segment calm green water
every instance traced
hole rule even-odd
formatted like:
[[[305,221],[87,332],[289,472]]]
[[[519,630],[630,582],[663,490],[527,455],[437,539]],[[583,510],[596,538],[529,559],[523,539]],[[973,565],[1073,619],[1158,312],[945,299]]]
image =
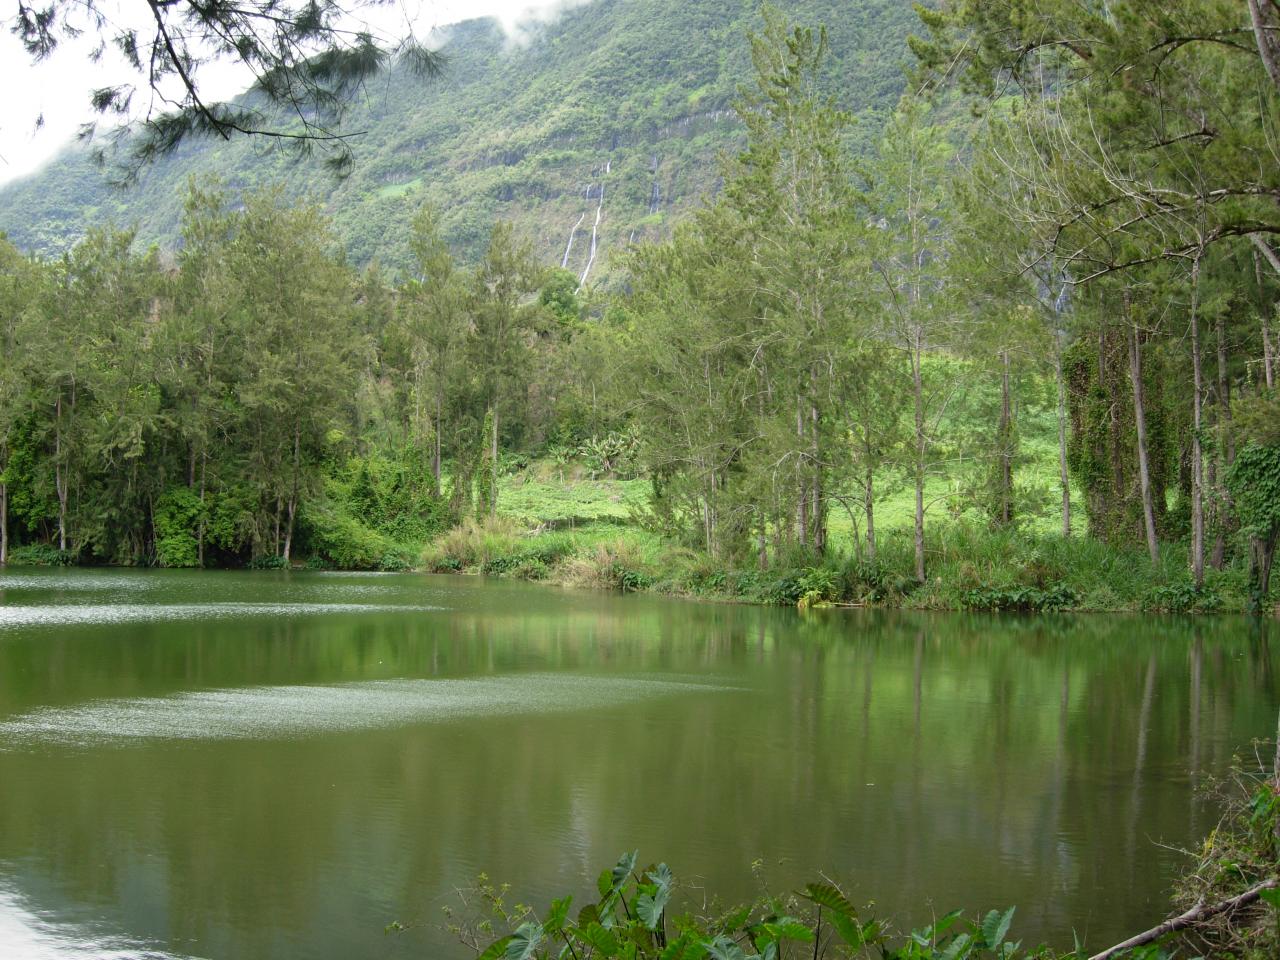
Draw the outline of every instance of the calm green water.
[[[597,872],[630,847],[731,898],[752,894],[750,864],[759,857],[777,888],[826,872],[847,882],[855,898],[912,921],[951,907],[1020,906],[1015,928],[1025,939],[1070,944],[1073,928],[1098,946],[1160,918],[1178,857],[1159,843],[1190,844],[1212,823],[1192,784],[1274,729],[1280,689],[1266,635],[1242,620],[1166,621],[1153,618],[1012,619],[765,610],[587,593],[477,579],[399,575],[0,571],[0,957],[382,958],[466,956],[439,927],[441,908],[480,871],[511,882],[522,898],[540,904],[565,890],[587,893]],[[416,924],[406,935],[383,935],[390,920]]]

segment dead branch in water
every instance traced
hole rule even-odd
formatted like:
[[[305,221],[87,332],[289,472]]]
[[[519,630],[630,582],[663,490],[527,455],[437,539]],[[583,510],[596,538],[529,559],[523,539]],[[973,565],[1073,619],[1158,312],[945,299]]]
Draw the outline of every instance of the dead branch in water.
[[[1117,953],[1150,943],[1170,933],[1189,928],[1208,918],[1229,912],[1257,901],[1264,891],[1280,886],[1280,879],[1273,877],[1254,886],[1234,897],[1211,905],[1199,903],[1183,913],[1092,956],[1089,960],[1107,960]]]

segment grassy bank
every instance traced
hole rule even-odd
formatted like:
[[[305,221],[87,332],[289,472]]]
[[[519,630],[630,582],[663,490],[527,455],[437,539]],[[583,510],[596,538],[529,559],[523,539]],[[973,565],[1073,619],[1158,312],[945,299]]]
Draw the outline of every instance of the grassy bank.
[[[911,534],[898,528],[884,533],[875,559],[858,558],[839,546],[824,557],[798,555],[767,571],[722,564],[697,551],[674,545],[639,527],[597,521],[567,529],[549,529],[502,517],[484,522],[469,520],[428,547],[421,563],[427,571],[479,573],[580,586],[744,602],[801,606],[856,605],[933,609],[1206,612],[1244,611],[1247,599],[1246,571],[1239,567],[1208,571],[1204,588],[1196,592],[1187,573],[1184,552],[1171,544],[1157,566],[1143,550],[1119,548],[1084,538],[1025,532],[1000,532],[963,521],[936,524],[928,539],[929,578],[922,584],[914,580]]]

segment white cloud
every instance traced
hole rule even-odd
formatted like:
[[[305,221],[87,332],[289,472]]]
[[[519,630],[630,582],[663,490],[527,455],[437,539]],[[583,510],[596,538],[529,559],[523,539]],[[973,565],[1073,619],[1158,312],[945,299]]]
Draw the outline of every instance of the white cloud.
[[[81,125],[99,119],[88,103],[91,89],[129,82],[140,87],[134,110],[144,110],[150,104],[141,102],[145,84],[112,49],[95,64],[89,56],[98,39],[88,35],[62,44],[50,59],[34,65],[5,21],[0,34],[0,87],[11,93],[0,100],[0,185],[37,170],[76,137]],[[475,17],[494,16],[515,44],[528,42],[533,22],[544,21],[589,0],[481,0],[404,0],[365,11],[362,17],[380,37],[403,36],[410,30],[423,38],[433,29]],[[201,92],[211,100],[227,99],[244,89],[251,79],[247,70],[238,64],[219,62],[206,65],[200,73]],[[134,21],[140,28],[138,6],[130,3],[127,14],[109,0],[102,6],[117,27]]]

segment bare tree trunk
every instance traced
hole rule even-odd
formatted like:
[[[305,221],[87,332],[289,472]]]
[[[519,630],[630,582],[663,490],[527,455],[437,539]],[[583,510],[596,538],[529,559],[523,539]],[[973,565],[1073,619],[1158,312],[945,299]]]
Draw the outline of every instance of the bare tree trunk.
[[[284,560],[288,562],[291,557],[291,549],[294,526],[299,493],[300,475],[300,427],[295,424],[295,431],[292,456],[293,465],[292,488],[287,503],[287,519],[284,543],[282,554]]]
[[[1230,389],[1227,371],[1227,356],[1224,323],[1220,315],[1215,324],[1215,330],[1217,354],[1216,390],[1217,423],[1220,439],[1219,448],[1222,461],[1221,467],[1215,471],[1215,481],[1220,480],[1225,474],[1223,467],[1229,467],[1235,459],[1235,445],[1230,400]],[[1210,561],[1214,569],[1222,569],[1225,561],[1227,527],[1229,519],[1230,496],[1222,483],[1214,482],[1213,491],[1218,506],[1215,542]]]
[[[1280,30],[1280,17],[1273,6],[1264,9],[1263,4],[1266,0],[1247,0],[1251,21],[1260,58],[1275,87],[1280,91],[1280,37],[1276,35]]]
[[[1261,317],[1261,328],[1264,352],[1264,375],[1266,387],[1270,390],[1275,388],[1275,362],[1276,352],[1272,342],[1269,318],[1265,310]]]
[[[809,502],[807,485],[804,481],[802,457],[797,456],[796,463],[796,468],[798,476],[798,486],[797,525],[799,542],[801,546],[807,546],[809,541]],[[804,427],[803,401],[798,397],[796,416],[797,437],[799,438],[798,447],[803,447]]]
[[[1065,389],[1060,339],[1055,331],[1055,376],[1057,396],[1058,446],[1061,493],[1062,497],[1062,532],[1065,539],[1071,536],[1071,508],[1067,453],[1067,423]]]
[[[816,404],[810,402],[812,475],[811,480],[811,521],[814,549],[820,554],[825,551],[826,541],[826,518],[824,509],[820,441],[820,416]],[[811,381],[816,394],[816,375],[811,370]]]
[[[924,492],[926,444],[924,421],[924,403],[919,334],[917,331],[911,352],[914,403],[915,439],[915,460],[914,469],[915,501],[914,536],[915,572],[917,580],[921,582],[925,581]]]
[[[1220,313],[1216,321],[1217,363],[1217,380],[1218,400],[1221,418],[1220,422],[1224,436],[1225,463],[1229,467],[1235,460],[1235,442],[1230,404],[1231,400],[1228,372],[1228,360],[1224,321]]]
[[[291,559],[291,549],[293,533],[297,502],[296,496],[291,496],[287,503],[287,519],[285,536],[282,555],[284,560],[287,562]]]
[[[1000,466],[1000,522],[1002,526],[1008,526],[1012,520],[1012,419],[1010,395],[1010,362],[1008,350],[1001,350],[1002,369],[1002,399],[1000,421],[998,430]]]
[[[874,561],[876,556],[876,540],[874,518],[874,471],[868,466],[864,479],[864,508],[866,520],[866,541],[868,552],[868,559]]]
[[[435,423],[432,466],[433,482],[433,493],[435,498],[439,499],[441,495],[441,428],[442,424],[441,403],[441,397],[437,391],[436,398]]]
[[[59,550],[66,552],[67,546],[68,482],[61,455],[62,439],[61,426],[62,408],[63,404],[60,390],[55,407],[55,488],[59,503],[58,529],[59,533]]]
[[[1140,486],[1143,508],[1144,530],[1150,556],[1153,563],[1159,563],[1159,549],[1156,533],[1150,474],[1145,409],[1143,397],[1142,369],[1140,337],[1136,325],[1131,324],[1130,335],[1130,363],[1133,392],[1138,454]]]
[[[1271,338],[1270,321],[1270,306],[1265,302],[1260,251],[1264,250],[1274,258],[1275,253],[1254,235],[1255,246],[1253,257],[1255,269],[1255,277],[1259,292],[1260,304],[1260,321],[1263,350],[1263,362],[1264,382],[1268,390],[1274,389],[1274,351]]]
[[[7,482],[0,480],[0,566],[7,565],[8,545],[7,511],[8,499]]]
[[[490,452],[491,456],[490,493],[489,501],[490,517],[496,517],[497,509],[499,464],[498,463],[498,435],[499,425],[498,421],[499,415],[497,403],[495,402],[492,408],[492,427]]]
[[[207,453],[202,450],[201,457],[199,497],[201,508],[201,515],[198,527],[198,563],[199,567],[204,567],[205,537],[206,530],[205,503],[207,460]]]
[[[1203,454],[1201,441],[1202,423],[1202,369],[1199,320],[1198,313],[1198,290],[1200,258],[1197,254],[1192,267],[1192,293],[1190,315],[1190,322],[1193,376],[1192,494],[1192,550],[1191,563],[1194,582],[1197,590],[1203,585],[1204,571],[1204,547]]]

